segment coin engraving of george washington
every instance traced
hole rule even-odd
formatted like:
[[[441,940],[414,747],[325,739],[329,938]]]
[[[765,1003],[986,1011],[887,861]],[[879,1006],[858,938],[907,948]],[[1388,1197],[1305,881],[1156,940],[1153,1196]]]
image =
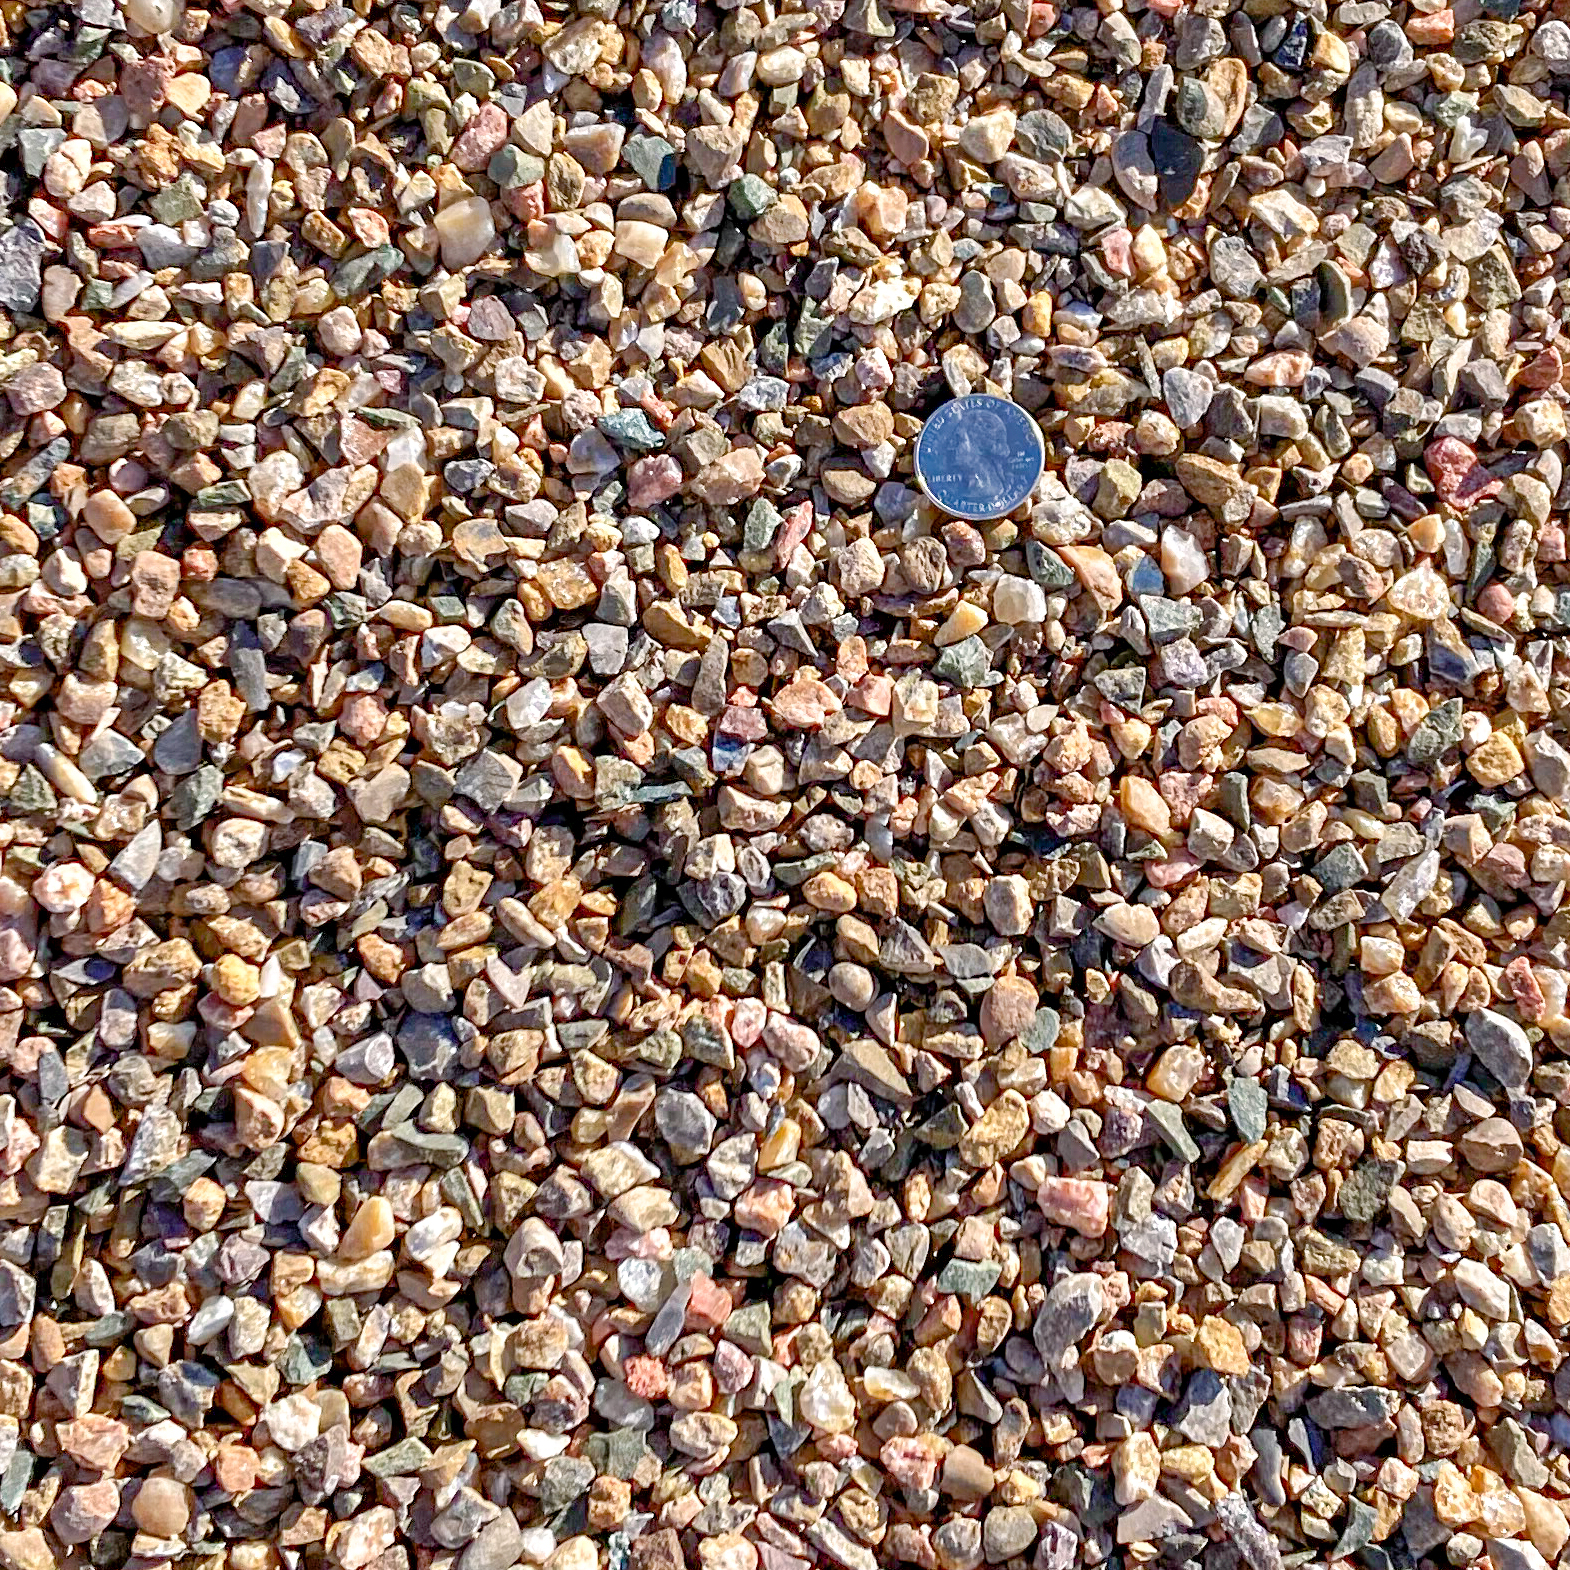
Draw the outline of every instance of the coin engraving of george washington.
[[[969,498],[978,504],[984,505],[993,501],[1005,490],[1005,482],[996,465],[996,458],[1007,450],[1007,437],[1000,420],[989,411],[983,410],[958,427],[953,450],[954,461],[964,472],[962,484]]]
[[[1008,400],[986,393],[957,398],[939,408],[928,420],[919,437],[915,456],[917,481],[931,501],[950,514],[976,520],[1001,517],[1027,499],[1039,479],[1044,465],[1044,446],[1039,428],[1027,413]]]

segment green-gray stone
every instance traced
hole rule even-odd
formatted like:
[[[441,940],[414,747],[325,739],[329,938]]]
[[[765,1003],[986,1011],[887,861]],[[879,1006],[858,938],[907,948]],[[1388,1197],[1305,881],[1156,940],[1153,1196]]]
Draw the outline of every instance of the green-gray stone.
[[[40,490],[59,467],[71,458],[73,447],[71,440],[63,436],[51,441],[30,457],[11,475],[0,483],[0,505],[15,510],[19,509]]]
[[[1469,264],[1470,296],[1482,309],[1493,309],[1507,306],[1521,298],[1522,291],[1513,266],[1501,247],[1497,246]]]
[[[1029,573],[1036,582],[1048,590],[1061,590],[1069,588],[1075,581],[1075,573],[1056,553],[1034,540],[1026,541],[1026,560]]]
[[[281,366],[268,383],[269,390],[276,393],[286,392],[298,385],[312,372],[311,362],[302,343],[289,347]]]
[[[415,77],[405,85],[402,109],[405,117],[417,116],[431,108],[451,109],[451,101],[445,89],[428,78]]]
[[[565,1508],[588,1491],[598,1473],[595,1464],[586,1457],[560,1456],[549,1459],[544,1467],[540,1487],[540,1502],[546,1512],[554,1512]]]
[[[1397,1162],[1388,1159],[1368,1158],[1359,1163],[1343,1181],[1338,1200],[1340,1211],[1346,1219],[1356,1222],[1372,1222],[1384,1210],[1398,1173]]]
[[[1417,726],[1407,744],[1406,757],[1409,762],[1420,767],[1427,767],[1437,762],[1449,748],[1457,745],[1460,741],[1463,704],[1460,698],[1448,700],[1432,709]]]
[[[763,370],[782,376],[787,369],[790,346],[790,338],[787,323],[782,319],[772,323],[758,339],[756,352],[758,364]]]
[[[419,420],[407,411],[389,408],[366,407],[356,410],[356,418],[376,429],[410,429],[419,426]]]
[[[672,1254],[670,1262],[675,1281],[679,1283],[690,1280],[701,1274],[712,1276],[715,1270],[715,1260],[705,1251],[697,1247],[677,1248]]]
[[[340,1350],[352,1343],[359,1335],[363,1327],[361,1316],[352,1299],[346,1298],[332,1298],[327,1300],[324,1310],[324,1315],[335,1349]]]
[[[1462,119],[1476,114],[1478,107],[1477,94],[1466,92],[1449,92],[1432,100],[1424,107],[1428,118],[1447,129],[1453,130]]]
[[[637,1052],[640,1059],[649,1066],[666,1071],[673,1070],[682,1058],[682,1041],[674,1030],[663,1028],[650,1033],[637,1044]]]
[[[808,299],[802,303],[794,332],[793,343],[797,352],[810,359],[827,353],[831,345],[835,316],[814,300]]]
[[[334,630],[341,632],[363,624],[370,617],[370,606],[363,596],[347,592],[339,592],[329,596],[325,603]]]
[[[1192,136],[1213,140],[1219,139],[1225,132],[1227,120],[1227,107],[1219,95],[1198,79],[1190,77],[1180,82],[1175,102],[1174,113],[1178,125]]]
[[[389,244],[374,249],[341,265],[335,272],[332,282],[333,293],[339,300],[351,300],[363,297],[404,265],[404,253],[396,246]],[[418,83],[410,83],[411,90]]]
[[[1378,1514],[1373,1506],[1353,1496],[1347,1496],[1347,1521],[1340,1538],[1332,1550],[1330,1557],[1337,1560],[1346,1560],[1371,1543],[1378,1520]]]
[[[430,1132],[419,1128],[414,1123],[404,1123],[383,1132],[388,1136],[395,1139],[418,1160],[442,1170],[453,1168],[468,1157],[471,1143],[460,1135]]]
[[[134,1315],[121,1311],[102,1316],[88,1323],[82,1333],[83,1339],[89,1347],[100,1349],[111,1346],[127,1337],[136,1326],[137,1322]]]
[[[504,1383],[503,1392],[506,1399],[520,1406],[527,1405],[548,1381],[549,1376],[543,1372],[531,1371],[512,1374]]]
[[[460,92],[469,94],[482,100],[488,98],[495,89],[496,79],[492,70],[481,61],[465,56],[454,56],[451,66],[453,85]]]
[[[782,519],[780,512],[766,498],[759,498],[752,503],[743,526],[743,550],[749,552],[762,552],[772,544]]]
[[[781,1418],[788,1424],[793,1423],[796,1409],[795,1395],[800,1376],[781,1380],[775,1386],[773,1392],[774,1405]]]
[[[223,772],[215,765],[205,764],[179,782],[169,798],[177,827],[183,830],[190,829],[207,817],[216,804],[223,789]]]
[[[413,1474],[429,1466],[433,1453],[423,1441],[415,1437],[409,1437],[366,1458],[362,1465],[364,1470],[374,1477],[383,1478]]]
[[[289,1339],[278,1365],[284,1381],[290,1386],[302,1386],[325,1376],[332,1366],[332,1352],[319,1338],[295,1332]]]
[[[487,167],[487,174],[501,189],[516,189],[532,185],[544,178],[544,161],[511,143],[500,148],[491,158]]]
[[[939,1292],[952,1293],[974,1302],[986,1296],[996,1284],[1001,1272],[1001,1261],[972,1261],[952,1259],[941,1270],[936,1284]]]
[[[1033,1055],[1040,1055],[1050,1050],[1057,1040],[1060,1029],[1060,1018],[1058,1011],[1048,1006],[1038,1007],[1030,1025],[1026,1029],[1021,1039],[1027,1050]]]
[[[1326,895],[1333,895],[1355,886],[1368,876],[1368,870],[1361,853],[1350,842],[1343,842],[1332,847],[1312,869],[1312,875]]]
[[[731,1312],[723,1327],[722,1336],[744,1350],[762,1356],[768,1356],[772,1350],[772,1319],[770,1305],[766,1302],[753,1302]]]
[[[84,66],[92,63],[101,57],[110,35],[110,29],[98,27],[82,27],[70,42],[68,56],[73,62]]]
[[[1267,1123],[1268,1101],[1267,1092],[1255,1081],[1242,1078],[1235,1078],[1229,1082],[1226,1091],[1228,1114],[1240,1137],[1247,1142],[1252,1143],[1264,1138]]]
[[[729,1038],[704,1016],[692,1015],[683,1023],[681,1029],[681,1041],[686,1054],[699,1062],[725,1068],[734,1066],[734,1050]]]
[[[771,209],[778,202],[778,193],[759,176],[748,173],[740,176],[730,184],[727,190],[727,198],[732,211],[743,221],[751,221]]]
[[[54,811],[58,805],[58,799],[54,790],[33,764],[27,764],[21,770],[9,794],[8,800],[14,811],[23,814],[41,813]]]
[[[1331,1277],[1350,1273],[1358,1269],[1362,1259],[1359,1252],[1313,1228],[1308,1228],[1299,1234],[1298,1252],[1301,1268],[1309,1273],[1323,1277]]]
[[[484,1231],[487,1225],[484,1214],[467,1177],[461,1169],[455,1168],[443,1174],[438,1186],[442,1196],[460,1212],[465,1226],[476,1232]]]
[[[1145,1108],[1146,1114],[1157,1129],[1166,1143],[1181,1160],[1192,1163],[1200,1159],[1201,1151],[1186,1128],[1181,1108],[1174,1103],[1154,1098]]]
[[[243,481],[226,481],[205,487],[193,497],[193,506],[202,509],[218,509],[250,503],[250,489]]]
[[[941,650],[931,666],[932,674],[935,679],[948,681],[963,689],[975,688],[991,669],[992,652],[979,636],[971,636]]]
[[[584,1455],[595,1465],[600,1474],[630,1481],[648,1448],[641,1435],[633,1430],[624,1428],[591,1435],[584,1443]]]
[[[954,1148],[969,1130],[969,1122],[959,1105],[949,1104],[916,1129],[917,1138],[933,1148],[943,1150]]]
[[[643,181],[650,190],[661,193],[675,184],[676,158],[674,146],[662,136],[635,136],[627,139],[623,148],[622,159]]]
[[[597,422],[599,429],[622,448],[639,453],[653,452],[664,445],[664,437],[653,425],[648,416],[641,408],[617,410],[603,416]]]
[[[0,1479],[0,1511],[9,1517],[16,1513],[23,1497],[30,1485],[36,1461],[35,1455],[25,1449],[17,1449]]]
[[[199,218],[205,210],[205,193],[193,174],[186,172],[152,198],[150,202],[153,212],[160,222],[173,226],[188,220]]]
[[[21,130],[17,140],[24,171],[29,176],[36,179],[40,177],[49,158],[67,140],[67,134],[62,128],[28,127]]]
[[[1465,26],[1452,46],[1451,51],[1457,61],[1464,66],[1480,64],[1492,57],[1501,56],[1512,47],[1519,31],[1514,25],[1500,20],[1485,19],[1472,21]]]

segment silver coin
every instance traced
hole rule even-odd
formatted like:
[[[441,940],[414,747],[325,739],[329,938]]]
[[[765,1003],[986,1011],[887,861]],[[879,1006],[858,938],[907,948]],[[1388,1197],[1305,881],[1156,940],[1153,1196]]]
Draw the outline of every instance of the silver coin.
[[[927,421],[916,443],[915,462],[917,481],[930,500],[946,512],[965,519],[986,520],[1007,515],[1031,494],[1044,469],[1044,442],[1038,425],[1027,413],[1009,400],[986,393],[959,397],[940,407]]]

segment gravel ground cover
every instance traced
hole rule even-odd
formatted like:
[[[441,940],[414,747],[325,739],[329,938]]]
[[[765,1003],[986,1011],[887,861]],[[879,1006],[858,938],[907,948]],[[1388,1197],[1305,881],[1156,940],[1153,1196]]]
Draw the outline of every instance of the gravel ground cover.
[[[1550,1570],[1570,1542],[1570,916],[1570,586],[1564,524],[1570,204],[1570,4],[1532,0],[814,0],[810,3],[176,0],[0,4],[0,1570],[512,1570],[1074,1570],[1083,1566]],[[974,390],[1010,396],[1041,424],[1047,471],[1027,506],[993,523],[946,519],[915,486],[914,441],[939,404]]]

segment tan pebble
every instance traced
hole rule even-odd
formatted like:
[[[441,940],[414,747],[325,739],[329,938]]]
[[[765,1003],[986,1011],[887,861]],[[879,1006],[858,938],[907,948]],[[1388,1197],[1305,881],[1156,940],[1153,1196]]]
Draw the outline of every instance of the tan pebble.
[[[178,1537],[185,1531],[190,1519],[189,1489],[175,1478],[154,1476],[145,1479],[132,1500],[131,1511],[137,1525],[151,1536],[162,1538]]]
[[[390,1203],[380,1195],[372,1195],[363,1202],[343,1232],[337,1251],[338,1258],[345,1262],[359,1262],[388,1247],[396,1235],[393,1212]]]

